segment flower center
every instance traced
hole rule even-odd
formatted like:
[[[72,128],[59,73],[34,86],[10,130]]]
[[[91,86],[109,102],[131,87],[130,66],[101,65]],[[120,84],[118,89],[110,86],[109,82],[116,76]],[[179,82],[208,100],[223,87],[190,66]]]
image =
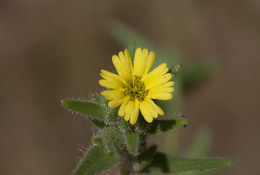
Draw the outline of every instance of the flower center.
[[[145,90],[145,86],[143,82],[142,82],[140,77],[136,76],[133,75],[131,78],[126,81],[126,87],[125,85],[124,95],[128,95],[130,96],[130,100],[135,101],[133,100],[138,99],[139,101],[143,101],[146,96],[149,93],[147,92],[149,91]]]

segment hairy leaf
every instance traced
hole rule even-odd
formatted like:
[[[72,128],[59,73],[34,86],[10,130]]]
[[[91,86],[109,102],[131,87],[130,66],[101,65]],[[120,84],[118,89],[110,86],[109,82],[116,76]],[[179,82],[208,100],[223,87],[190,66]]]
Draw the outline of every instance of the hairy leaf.
[[[61,102],[65,107],[71,110],[87,115],[93,118],[94,119],[100,119],[98,120],[104,119],[107,113],[107,109],[105,107],[98,104],[87,101],[79,101],[67,99],[63,99]]]
[[[152,127],[149,129],[149,133],[155,134],[158,133],[170,130],[171,129],[179,128],[181,127],[185,127],[188,123],[189,122],[185,119],[178,119],[174,120],[156,120],[152,123]]]
[[[187,158],[179,157],[168,155],[161,153],[157,153],[154,158],[150,166],[143,171],[143,172],[156,173],[177,173],[190,171],[207,170],[217,168],[219,168],[231,165],[231,161],[226,159],[220,158],[202,158],[204,159]]]
[[[75,175],[93,175],[100,172],[105,170],[111,167],[117,163],[119,161],[117,157],[111,153],[105,152],[104,147],[102,146],[95,145],[88,151],[83,159],[78,166],[74,174]]]

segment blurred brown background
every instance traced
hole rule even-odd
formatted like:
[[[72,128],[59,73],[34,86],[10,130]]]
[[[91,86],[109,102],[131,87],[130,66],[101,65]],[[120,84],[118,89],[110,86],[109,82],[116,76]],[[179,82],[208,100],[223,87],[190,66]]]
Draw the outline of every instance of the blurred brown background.
[[[174,43],[178,48],[184,63],[206,61],[213,58],[224,63],[221,74],[212,78],[185,96],[183,107],[183,112],[189,120],[190,126],[183,130],[184,148],[194,136],[194,131],[203,124],[211,128],[213,139],[211,156],[218,156],[227,157],[234,160],[234,166],[226,171],[226,175],[260,175],[259,158],[260,153],[259,126],[259,93],[260,85],[259,81],[260,65],[259,53],[260,49],[260,1],[254,0],[214,0],[210,1],[202,0],[180,1],[182,0],[150,1],[102,1],[78,0],[74,1],[26,0],[0,0],[0,78],[0,175],[58,175],[71,174],[81,154],[80,150],[89,147],[93,126],[89,121],[66,111],[60,104],[60,99],[65,97],[88,98],[91,93],[101,90],[97,82],[99,78],[99,72],[101,68],[112,69],[111,56],[123,49],[109,36],[108,27],[112,20],[117,19],[131,26],[142,33],[158,46]]]

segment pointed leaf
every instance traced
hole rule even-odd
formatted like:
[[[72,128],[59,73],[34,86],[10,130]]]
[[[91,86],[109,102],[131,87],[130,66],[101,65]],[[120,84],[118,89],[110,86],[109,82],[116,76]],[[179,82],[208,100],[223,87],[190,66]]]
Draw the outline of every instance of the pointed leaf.
[[[117,157],[111,153],[105,152],[103,146],[94,145],[89,151],[88,151],[83,159],[78,166],[78,167],[75,172],[74,175],[93,175],[109,168],[116,164],[119,161]]]
[[[156,134],[161,132],[168,131],[168,130],[177,128],[184,127],[188,124],[188,121],[185,119],[177,119],[175,120],[156,120],[152,123],[152,127],[149,129],[149,133]]]
[[[231,165],[231,161],[226,159],[220,158],[206,158],[202,159],[188,158],[179,157],[168,155],[161,153],[157,153],[154,157],[154,158],[150,166],[143,171],[143,172],[156,173],[177,173],[189,171],[203,170],[207,170],[215,168],[219,168],[229,166]]]
[[[71,110],[87,115],[93,118],[94,119],[100,119],[98,120],[104,119],[107,114],[107,109],[105,107],[95,103],[87,101],[79,101],[67,99],[63,99],[61,102],[65,107]]]
[[[127,147],[128,151],[132,154],[134,154],[135,151],[137,146],[138,141],[137,134],[134,132],[129,132],[125,134],[125,140]]]

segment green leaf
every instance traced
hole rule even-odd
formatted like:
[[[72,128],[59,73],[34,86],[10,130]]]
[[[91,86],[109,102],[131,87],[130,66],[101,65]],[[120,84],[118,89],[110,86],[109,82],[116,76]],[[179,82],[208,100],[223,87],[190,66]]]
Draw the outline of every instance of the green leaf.
[[[229,166],[233,163],[229,160],[221,158],[203,158],[205,159],[188,158],[178,157],[164,154],[162,153],[157,153],[154,157],[154,158],[150,166],[143,171],[143,172],[154,173],[177,173],[189,171],[207,170],[211,169],[224,167]]]
[[[75,175],[93,175],[109,168],[119,162],[119,160],[114,154],[106,152],[104,149],[104,147],[102,146],[95,145],[88,151],[83,159],[78,166],[74,174]]]
[[[128,151],[132,154],[134,154],[135,151],[137,146],[138,141],[137,134],[134,132],[129,132],[125,134],[125,139]]]
[[[107,114],[107,109],[105,107],[98,104],[87,101],[79,101],[67,99],[63,99],[61,102],[65,107],[71,110],[87,115],[93,118],[93,119],[97,119],[101,120],[105,118]]]
[[[144,150],[144,152],[140,155],[137,157],[137,161],[135,162],[134,163],[134,168],[136,171],[140,171],[142,170],[149,165],[152,161],[157,150],[157,146],[155,145],[153,145],[148,148],[149,149]]]
[[[106,105],[106,99],[102,96],[97,93],[95,93],[91,95],[92,100],[96,102],[98,104],[102,105]]]
[[[93,119],[92,120],[92,121],[97,127],[101,129],[105,127],[106,126],[105,122],[99,120]]]
[[[149,129],[149,133],[154,134],[160,133],[166,131],[177,128],[184,127],[188,124],[188,121],[185,119],[178,119],[174,120],[156,120],[152,123],[152,127]]]

